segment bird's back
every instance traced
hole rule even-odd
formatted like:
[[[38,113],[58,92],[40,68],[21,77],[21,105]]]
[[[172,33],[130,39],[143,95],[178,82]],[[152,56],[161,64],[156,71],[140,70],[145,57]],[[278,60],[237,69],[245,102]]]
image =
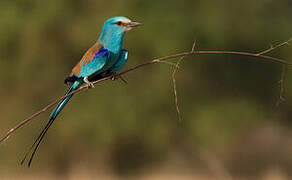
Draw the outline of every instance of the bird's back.
[[[76,64],[72,70],[71,74],[69,75],[72,76],[78,76],[80,74],[82,67],[83,66],[88,65],[93,59],[96,53],[102,48],[103,48],[103,47],[99,41],[98,41],[90,48],[89,48],[83,56],[81,60]]]

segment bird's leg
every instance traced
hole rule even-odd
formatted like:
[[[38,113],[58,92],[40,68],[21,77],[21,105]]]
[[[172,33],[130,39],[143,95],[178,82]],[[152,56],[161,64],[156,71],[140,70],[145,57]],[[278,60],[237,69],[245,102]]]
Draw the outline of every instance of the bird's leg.
[[[88,88],[94,88],[94,84],[88,80],[88,77],[84,77],[83,80],[88,86]]]
[[[117,77],[116,73],[112,73],[111,78],[112,82],[113,81],[117,79],[119,78]]]
[[[120,75],[113,74],[111,78],[112,81],[113,79],[113,81],[117,79],[121,79],[125,84],[128,84],[128,82]]]

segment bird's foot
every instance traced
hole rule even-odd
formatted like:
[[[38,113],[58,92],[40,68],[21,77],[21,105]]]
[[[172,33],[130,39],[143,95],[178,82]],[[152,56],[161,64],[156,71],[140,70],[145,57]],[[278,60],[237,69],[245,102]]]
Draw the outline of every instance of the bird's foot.
[[[87,88],[94,88],[94,84],[88,80],[88,77],[84,77],[83,81],[87,84]]]
[[[111,80],[113,81],[119,78],[119,75],[117,75],[114,73],[113,75],[112,73]]]
[[[94,88],[94,84],[91,82],[87,84],[88,86],[88,88]]]

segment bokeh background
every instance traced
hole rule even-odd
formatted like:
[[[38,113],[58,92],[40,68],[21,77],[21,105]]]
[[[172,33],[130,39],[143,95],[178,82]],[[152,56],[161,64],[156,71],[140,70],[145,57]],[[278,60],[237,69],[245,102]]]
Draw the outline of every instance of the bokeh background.
[[[171,76],[173,68],[166,64],[157,64],[139,69],[126,75],[127,85],[120,81],[107,81],[99,84],[93,89],[74,96],[49,131],[38,151],[31,168],[18,165],[24,154],[48,119],[49,110],[21,129],[0,145],[0,179],[147,179],[288,179],[292,177],[292,83],[291,67],[287,69],[285,80],[285,102],[276,107],[279,94],[279,81],[281,73],[281,65],[258,58],[229,55],[198,55],[185,58],[177,75],[177,86],[183,121],[179,122],[176,114]],[[90,0],[77,1],[63,0],[36,1],[32,0],[0,0],[0,7],[0,112],[1,116],[0,129],[1,136],[17,123],[62,95],[66,91],[63,81],[88,48],[95,42],[101,30],[103,22],[109,17],[122,15],[141,22],[145,25],[127,33],[125,37],[124,46],[131,53],[126,68],[159,57],[190,50],[195,39],[197,43],[196,50],[228,50],[258,52],[269,48],[270,44],[275,44],[288,40],[292,34],[292,0],[247,0],[243,1],[225,0],[216,1],[196,0],[141,1],[133,0],[120,1]],[[270,55],[292,61],[292,45],[273,50]]]

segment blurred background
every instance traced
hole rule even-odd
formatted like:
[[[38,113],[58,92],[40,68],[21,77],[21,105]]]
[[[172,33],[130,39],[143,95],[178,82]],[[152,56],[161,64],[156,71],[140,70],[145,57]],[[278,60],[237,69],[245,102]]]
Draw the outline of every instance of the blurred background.
[[[140,179],[144,180],[179,179],[288,179],[292,177],[292,83],[292,68],[287,68],[284,94],[286,101],[277,106],[281,65],[258,58],[230,55],[197,55],[186,57],[182,62],[176,77],[180,108],[183,121],[179,122],[176,113],[171,75],[174,67],[162,63],[142,68],[125,75],[129,83],[125,85],[121,80],[101,82],[93,89],[74,96],[48,132],[36,155],[31,168],[20,166],[19,162],[48,119],[50,111],[44,113],[16,132],[10,138],[0,145],[0,179]],[[281,43],[292,37],[292,0],[255,0],[236,1],[232,0],[210,1],[206,0],[158,1],[114,0],[110,1],[96,0],[71,1],[67,0],[36,1],[32,0],[0,0],[0,73],[1,95],[0,112],[1,116],[0,129],[1,136],[19,122],[62,95],[66,91],[63,81],[88,48],[95,43],[105,20],[113,16],[122,15],[143,23],[145,25],[128,32],[125,37],[124,46],[130,54],[126,68],[145,62],[154,58],[190,50],[196,39],[196,50],[226,50],[259,52],[269,48],[271,44]],[[292,61],[292,45],[273,50],[269,55]]]

